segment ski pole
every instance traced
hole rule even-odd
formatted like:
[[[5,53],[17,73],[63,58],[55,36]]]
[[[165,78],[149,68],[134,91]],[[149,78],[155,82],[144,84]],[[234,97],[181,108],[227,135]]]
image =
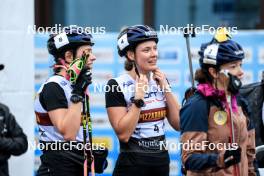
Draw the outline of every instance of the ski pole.
[[[231,124],[231,144],[235,143],[236,140],[235,139],[234,123],[234,120],[232,114],[233,114],[232,107],[231,95],[229,95],[228,97],[227,95],[227,100],[229,108],[227,109],[229,109],[229,113]],[[235,176],[240,176],[239,169],[239,167],[237,163],[235,166],[234,164],[234,172]]]
[[[188,57],[189,65],[190,74],[192,86],[192,88],[196,87],[194,85],[193,70],[192,63],[192,59],[190,47],[190,40],[189,38],[191,34],[191,37],[195,37],[195,35],[194,28],[192,27],[188,27],[190,28],[185,28],[184,31],[184,37],[186,40],[186,44]]]
[[[183,99],[182,103],[183,105],[185,101],[194,94],[195,90],[194,79],[193,74],[192,59],[190,47],[190,36],[193,37],[195,37],[195,32],[193,27],[186,27],[188,28],[184,28],[184,37],[186,40],[186,45],[188,57],[189,66],[191,82],[192,86],[185,91],[184,99]]]
[[[88,134],[90,146],[90,151],[89,149],[90,153],[91,160],[90,162],[91,172],[92,176],[96,175],[95,174],[94,159],[92,145],[92,122],[90,112],[89,97],[88,92],[85,96],[86,112],[86,116],[88,128]]]
[[[83,170],[84,176],[87,176],[88,172],[87,171],[87,157],[86,146],[87,140],[86,142],[87,134],[86,136],[87,132],[87,122],[86,113],[85,100],[83,103],[82,118],[83,134],[83,138],[84,154],[84,163]]]

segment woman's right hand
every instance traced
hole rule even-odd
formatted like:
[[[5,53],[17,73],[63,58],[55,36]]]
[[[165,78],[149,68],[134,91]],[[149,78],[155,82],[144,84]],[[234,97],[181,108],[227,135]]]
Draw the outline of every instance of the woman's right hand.
[[[148,80],[146,75],[142,74],[140,74],[140,77],[136,76],[135,92],[135,99],[144,99],[145,94],[148,90]]]

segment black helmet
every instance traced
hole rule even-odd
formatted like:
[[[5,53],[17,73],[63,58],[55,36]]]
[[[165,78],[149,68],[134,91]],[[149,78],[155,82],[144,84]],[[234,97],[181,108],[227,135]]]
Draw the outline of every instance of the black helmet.
[[[145,41],[154,40],[157,44],[158,42],[158,37],[156,31],[150,27],[146,25],[134,25],[136,26],[132,26],[125,29],[119,34],[118,39],[117,50],[118,48],[118,53],[121,57],[126,55],[126,53],[129,47],[134,47],[138,44]]]
[[[84,30],[84,28],[75,26],[71,26],[64,28],[64,29],[61,33],[54,35],[55,34],[51,34],[49,40],[48,38],[47,44],[48,52],[56,58],[61,55],[68,50],[74,50],[83,45],[89,45],[93,46],[94,44],[92,40],[92,35]]]

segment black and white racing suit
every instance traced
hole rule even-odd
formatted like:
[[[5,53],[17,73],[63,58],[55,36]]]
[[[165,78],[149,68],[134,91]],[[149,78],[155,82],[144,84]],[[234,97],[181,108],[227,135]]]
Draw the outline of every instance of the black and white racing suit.
[[[39,142],[42,143],[45,148],[41,157],[41,165],[38,171],[37,175],[42,176],[50,175],[55,176],[59,175],[68,176],[78,176],[82,174],[83,170],[83,150],[76,149],[75,147],[83,142],[83,128],[80,123],[80,128],[78,133],[76,137],[76,141],[65,141],[62,135],[52,123],[50,118],[48,112],[53,110],[62,108],[67,109],[71,103],[70,98],[72,89],[71,84],[68,80],[63,77],[58,75],[54,75],[47,80],[40,88],[36,97],[35,102],[35,111],[37,124],[39,129],[38,134]],[[87,137],[87,141],[89,140]]]
[[[153,80],[149,80],[149,89],[144,98],[145,106],[141,108],[139,120],[134,132],[127,143],[121,142],[120,140],[120,152],[113,175],[139,175],[137,176],[144,175],[144,176],[151,175],[160,175],[164,176],[169,175],[169,158],[168,151],[164,148],[165,141],[164,120],[166,116],[166,102],[164,93],[158,89],[157,83]],[[106,101],[106,108],[113,107],[126,107],[128,111],[132,104],[131,100],[134,96],[135,81],[129,74],[123,74],[117,78],[109,80],[108,84],[109,90],[105,93]]]

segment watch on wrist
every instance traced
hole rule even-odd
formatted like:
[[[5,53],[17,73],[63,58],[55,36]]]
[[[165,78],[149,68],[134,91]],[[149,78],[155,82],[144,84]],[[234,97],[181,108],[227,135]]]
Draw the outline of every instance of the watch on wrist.
[[[131,101],[133,103],[137,106],[136,107],[140,108],[145,106],[145,103],[143,99],[136,99],[132,98]]]
[[[73,94],[70,99],[72,103],[76,104],[80,102],[83,102],[83,97],[79,95],[75,94]]]

